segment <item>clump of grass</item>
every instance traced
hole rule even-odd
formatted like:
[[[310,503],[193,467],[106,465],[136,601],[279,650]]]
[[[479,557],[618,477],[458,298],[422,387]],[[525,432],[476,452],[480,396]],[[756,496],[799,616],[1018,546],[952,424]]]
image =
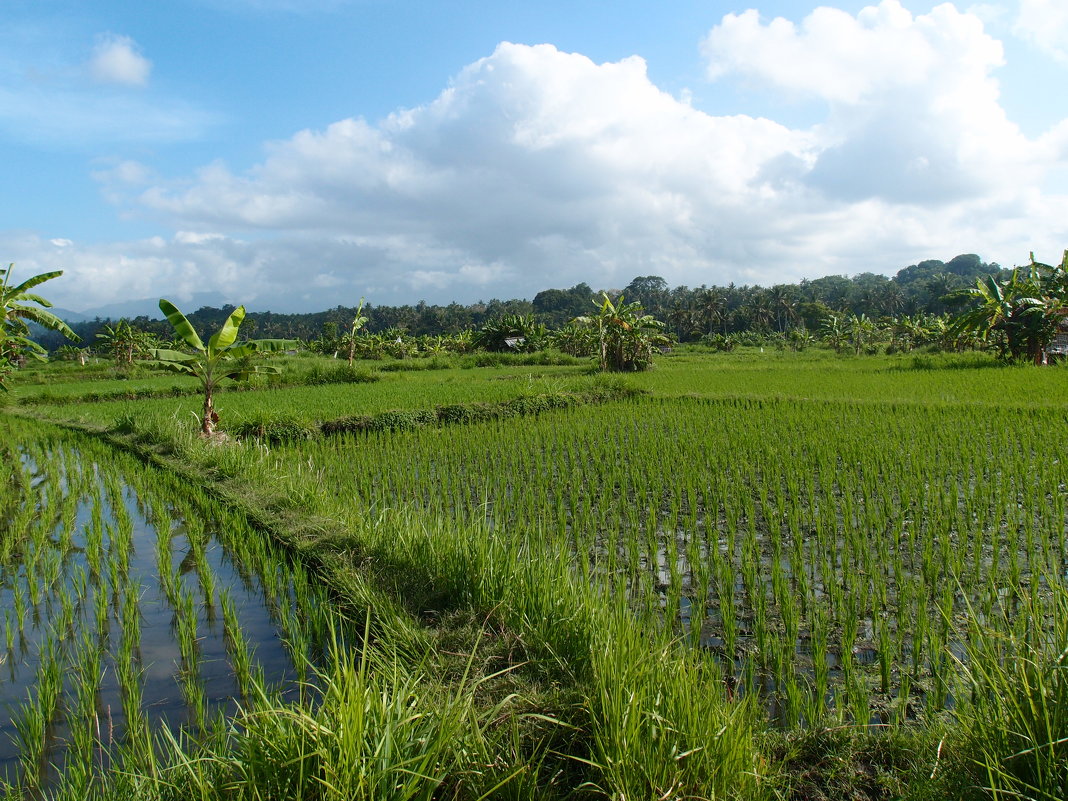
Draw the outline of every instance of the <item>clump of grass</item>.
[[[261,687],[226,740],[217,739],[200,748],[187,741],[168,738],[166,783],[174,794],[208,799],[233,797],[343,799],[409,799],[513,797],[530,799],[538,782],[537,767],[516,750],[513,710],[520,702],[511,695],[490,706],[476,700],[482,680],[469,673],[453,686],[445,687],[428,676],[429,665],[413,666],[395,653],[370,647],[365,637],[365,646],[355,654],[332,648],[328,667],[317,674],[322,696],[315,710],[271,700]]]
[[[1005,606],[997,611],[1000,624],[996,628],[973,617],[960,697],[959,718],[967,733],[967,748],[981,773],[980,781],[996,799],[1024,798],[1046,801],[1068,798],[1068,602],[1068,589],[1057,583],[1055,601],[1046,611],[1036,605],[1014,610]]]
[[[281,442],[307,440],[319,433],[314,427],[305,422],[294,417],[275,413],[263,413],[226,427],[229,433],[239,438],[255,438],[271,444]]]
[[[352,416],[324,422],[320,426],[322,433],[326,435],[349,433],[377,433],[413,430],[437,425],[470,424],[537,415],[554,410],[601,403],[640,394],[639,390],[622,383],[599,382],[588,388],[575,391],[559,391],[536,393],[528,392],[506,401],[495,403],[463,403],[440,405],[433,409],[393,410],[371,415]]]

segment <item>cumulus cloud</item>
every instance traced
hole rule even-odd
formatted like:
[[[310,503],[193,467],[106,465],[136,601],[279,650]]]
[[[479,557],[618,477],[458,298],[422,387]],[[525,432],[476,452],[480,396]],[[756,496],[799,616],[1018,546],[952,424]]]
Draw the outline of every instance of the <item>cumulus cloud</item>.
[[[946,3],[916,18],[896,0],[884,0],[877,6],[866,7],[855,16],[834,8],[817,8],[798,25],[780,17],[764,23],[755,11],[726,16],[703,41],[710,77],[743,76],[775,91],[818,98],[828,104],[829,116],[819,131],[824,144],[806,180],[832,197],[850,200],[878,197],[895,202],[928,204],[970,198],[1014,180],[1034,180],[1043,165],[1040,155],[1005,114],[999,102],[999,87],[993,73],[1005,61],[1001,43],[985,33],[981,20]]]
[[[105,34],[98,38],[88,65],[90,73],[94,80],[101,83],[111,83],[135,86],[143,86],[147,84],[152,64],[140,52],[135,42],[130,37],[111,34]]]
[[[614,285],[640,271],[674,271],[680,264],[712,266],[726,236],[765,236],[765,231],[742,232],[725,220],[743,207],[765,203],[776,191],[762,173],[769,162],[786,154],[804,161],[811,136],[761,118],[708,116],[658,89],[649,80],[640,57],[599,65],[581,55],[563,53],[548,45],[530,47],[506,43],[462,71],[438,98],[422,107],[400,111],[375,125],[359,119],[342,120],[321,131],[302,131],[289,140],[272,144],[264,161],[248,173],[235,174],[219,163],[200,169],[191,187],[155,187],[142,195],[143,204],[187,226],[222,231],[279,231],[349,238],[393,264],[408,287],[479,291],[518,278],[514,292],[537,290],[535,281],[567,281],[576,275]]]
[[[1019,12],[1013,27],[1014,33],[1029,41],[1061,62],[1068,63],[1068,6],[1061,0],[1020,0]]]
[[[552,47],[506,44],[460,71],[435,100],[373,122],[354,117],[268,145],[260,164],[237,173],[219,161],[168,183],[135,163],[111,165],[100,179],[119,198],[180,232],[167,239],[66,247],[63,255],[89,292],[121,292],[127,297],[225,286],[238,300],[282,310],[323,308],[365,297],[375,303],[527,296],[550,286],[621,286],[637,275],[659,274],[672,283],[774,283],[830,273],[892,272],[920,259],[973,251],[1006,263],[1063,246],[1068,196],[1041,192],[1042,179],[1068,166],[1068,121],[1031,141],[1007,118],[999,103],[995,72],[1005,56],[978,18],[945,5],[915,17],[894,0],[885,0],[854,15],[822,8],[797,23],[750,13],[726,16],[706,37],[702,49],[714,81],[745,80],[777,93],[808,96],[826,105],[826,118],[812,128],[796,129],[762,117],[708,114],[654,86],[640,57],[602,64]],[[38,257],[51,246],[39,243],[25,251]]]
[[[0,52],[0,136],[39,147],[98,151],[102,145],[113,151],[115,144],[138,142],[162,143],[193,140],[220,121],[220,116],[186,100],[154,91],[149,85],[151,65],[130,38],[109,34],[98,38],[90,58],[86,61],[77,41],[16,33],[10,46]]]

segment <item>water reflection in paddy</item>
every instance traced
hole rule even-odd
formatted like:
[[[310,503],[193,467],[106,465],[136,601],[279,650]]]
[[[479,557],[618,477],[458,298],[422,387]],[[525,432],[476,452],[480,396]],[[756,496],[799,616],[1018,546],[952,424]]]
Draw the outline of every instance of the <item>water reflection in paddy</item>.
[[[246,522],[177,485],[173,479],[126,459],[114,459],[89,442],[77,447],[54,441],[3,447],[0,457],[10,468],[10,479],[0,487],[0,702],[9,714],[0,717],[0,775],[31,785],[54,781],[62,770],[78,761],[104,767],[118,749],[149,743],[160,726],[196,732],[235,712],[244,696],[260,685],[289,700],[306,690],[307,669],[327,628],[328,601],[300,567],[289,564]]]

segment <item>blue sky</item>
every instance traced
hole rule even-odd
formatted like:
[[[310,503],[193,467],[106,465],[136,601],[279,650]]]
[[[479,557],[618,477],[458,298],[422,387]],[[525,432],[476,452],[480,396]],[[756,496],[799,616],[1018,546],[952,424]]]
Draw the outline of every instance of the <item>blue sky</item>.
[[[182,0],[155,4],[61,0],[6,0],[0,7],[6,45],[0,55],[0,141],[4,150],[0,224],[0,261],[15,261],[18,273],[63,268],[67,273],[46,288],[57,305],[79,310],[126,299],[210,292],[257,309],[314,310],[340,304],[468,301],[492,297],[530,297],[547,286],[621,287],[636,275],[658,274],[673,284],[771,283],[870,270],[890,274],[913,262],[971,252],[1004,264],[1025,263],[1029,251],[1052,261],[1068,243],[1068,4],[1060,0],[1015,0],[959,5],[900,0],[818,6],[801,2],[389,2],[385,0]]]

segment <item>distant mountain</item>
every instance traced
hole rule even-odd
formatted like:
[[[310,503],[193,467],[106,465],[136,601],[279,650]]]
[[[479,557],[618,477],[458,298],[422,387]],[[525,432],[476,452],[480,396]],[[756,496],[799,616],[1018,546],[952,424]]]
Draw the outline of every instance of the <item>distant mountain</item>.
[[[52,309],[53,312],[69,323],[87,321],[95,318],[117,320],[123,318],[131,319],[142,316],[152,319],[164,319],[158,305],[159,298],[146,298],[113,303],[87,309],[80,312]],[[172,299],[184,312],[189,313],[205,306],[220,307],[228,302],[226,297],[219,293],[211,292],[194,293],[189,299]]]
[[[47,310],[69,324],[82,322],[91,319],[81,312],[76,312],[68,309],[57,307],[52,307]]]

